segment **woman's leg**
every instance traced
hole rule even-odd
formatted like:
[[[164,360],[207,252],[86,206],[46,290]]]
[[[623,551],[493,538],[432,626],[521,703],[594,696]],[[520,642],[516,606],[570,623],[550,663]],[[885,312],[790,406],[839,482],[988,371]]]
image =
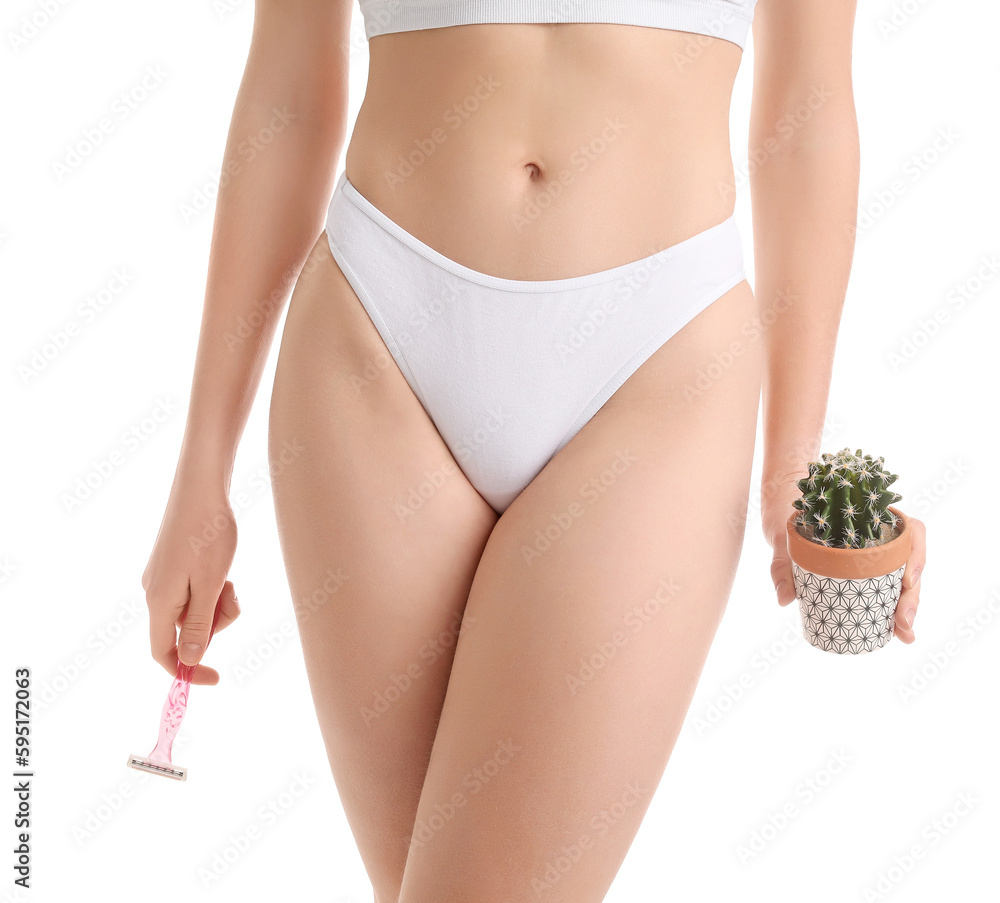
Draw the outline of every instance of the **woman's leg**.
[[[313,250],[293,293],[280,346],[270,410],[269,453],[279,534],[316,711],[339,794],[379,903],[395,903],[407,854],[404,838],[412,827],[468,592],[483,548],[497,516],[466,479],[410,389],[332,255],[324,232]]]
[[[399,903],[512,903],[537,900],[583,903],[602,901],[625,856],[667,764],[730,592],[742,544],[757,420],[763,350],[741,330],[756,314],[751,288],[744,281],[696,317],[643,365],[504,512],[488,540],[465,609],[475,624],[458,642],[446,698],[417,812]],[[698,380],[698,370],[709,371],[708,382]]]

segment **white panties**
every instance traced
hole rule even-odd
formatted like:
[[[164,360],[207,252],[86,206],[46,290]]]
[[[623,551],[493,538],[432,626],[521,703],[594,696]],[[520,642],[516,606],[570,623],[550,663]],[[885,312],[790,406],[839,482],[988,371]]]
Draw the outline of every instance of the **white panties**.
[[[353,288],[399,368],[468,480],[497,513],[502,513],[554,455],[562,449],[640,365],[696,315],[745,278],[741,237],[733,216],[656,254],[603,271],[563,279],[535,281],[505,279],[470,269],[437,252],[384,215],[347,180],[345,170],[339,178],[328,211],[326,231],[333,256]]]

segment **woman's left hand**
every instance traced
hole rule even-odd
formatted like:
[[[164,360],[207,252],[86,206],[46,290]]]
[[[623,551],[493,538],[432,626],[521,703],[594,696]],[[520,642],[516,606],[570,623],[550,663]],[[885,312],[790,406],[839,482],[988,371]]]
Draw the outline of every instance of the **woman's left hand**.
[[[795,509],[792,502],[802,494],[795,481],[781,482],[770,481],[762,490],[761,518],[764,534],[773,551],[771,575],[780,605],[785,606],[796,599],[790,558],[787,547],[786,522]],[[912,532],[910,556],[907,561],[902,580],[902,589],[895,615],[894,635],[907,644],[914,642],[913,621],[919,604],[920,580],[926,557],[926,532],[924,522],[908,515]]]
[[[926,546],[925,538],[926,532],[924,523],[918,519],[908,516],[912,532],[911,541],[911,552],[905,568],[902,580],[902,591],[896,609],[894,635],[907,644],[912,643],[915,638],[912,628],[913,621],[919,604],[920,577],[925,564]]]
[[[797,485],[797,478],[782,480],[771,479],[761,486],[761,514],[763,531],[766,539],[773,549],[773,558],[771,566],[771,576],[777,595],[779,605],[785,606],[796,599],[791,562],[787,547],[786,522],[795,510],[792,502],[802,494]]]

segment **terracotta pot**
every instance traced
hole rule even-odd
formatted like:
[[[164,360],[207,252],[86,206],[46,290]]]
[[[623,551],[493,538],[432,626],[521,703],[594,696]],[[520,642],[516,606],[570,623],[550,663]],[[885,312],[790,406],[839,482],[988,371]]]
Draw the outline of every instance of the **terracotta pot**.
[[[912,530],[907,516],[890,505],[888,510],[901,518],[901,530],[893,539],[880,545],[862,549],[843,549],[823,546],[800,534],[793,523],[800,513],[797,509],[788,519],[786,527],[796,595],[798,599],[804,634],[810,644],[826,651],[844,654],[856,654],[872,651],[885,645],[893,636],[895,611],[900,596],[902,577],[910,554]]]

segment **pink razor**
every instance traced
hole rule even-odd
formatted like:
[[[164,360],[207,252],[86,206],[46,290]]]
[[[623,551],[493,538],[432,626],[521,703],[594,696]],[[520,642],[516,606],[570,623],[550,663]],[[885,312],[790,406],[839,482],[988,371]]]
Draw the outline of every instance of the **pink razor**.
[[[127,762],[128,767],[182,781],[186,780],[187,769],[174,765],[171,761],[171,751],[173,742],[186,711],[190,682],[197,665],[185,665],[179,659],[175,677],[163,706],[158,738],[155,746],[148,756],[130,755]],[[221,607],[217,603],[209,637],[209,643],[216,627]]]

